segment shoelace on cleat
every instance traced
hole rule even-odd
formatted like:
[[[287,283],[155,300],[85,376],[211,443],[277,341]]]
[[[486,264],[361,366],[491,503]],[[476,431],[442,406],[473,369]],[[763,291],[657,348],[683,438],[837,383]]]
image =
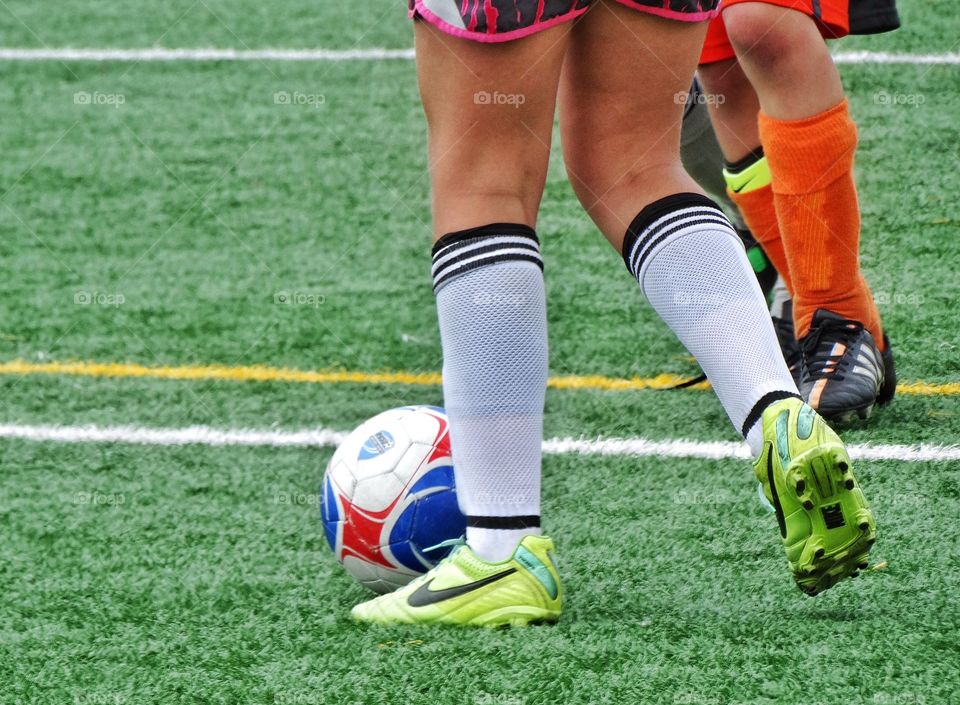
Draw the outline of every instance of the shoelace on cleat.
[[[850,354],[854,349],[854,345],[864,329],[863,324],[850,320],[827,320],[810,332],[802,342],[802,352],[805,362],[803,373],[804,381],[813,381],[828,377],[839,381],[844,379],[844,373],[850,366]],[[837,344],[843,345],[842,352],[834,354]]]
[[[465,536],[446,540],[432,546],[424,548],[422,552],[426,554],[445,548],[451,548],[450,552],[438,561],[435,567],[437,567],[452,560],[454,556],[459,550],[467,545]]]
[[[438,549],[452,547],[452,550],[445,556],[429,571],[420,575],[411,581],[408,585],[418,586],[424,584],[428,579],[432,579],[430,573],[441,565],[450,561],[460,548],[466,545],[465,535],[457,538],[443,541],[437,544],[423,549],[422,553],[428,553]]]
[[[423,553],[428,553],[439,549],[451,547],[456,548],[467,544],[464,536],[462,536],[457,538],[445,540],[437,544],[423,549]],[[452,556],[455,550],[453,550],[448,554]]]

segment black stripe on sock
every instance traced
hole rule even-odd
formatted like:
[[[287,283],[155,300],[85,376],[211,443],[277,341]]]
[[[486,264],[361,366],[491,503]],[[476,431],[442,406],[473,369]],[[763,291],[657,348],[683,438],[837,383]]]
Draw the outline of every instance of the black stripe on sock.
[[[487,529],[515,530],[517,529],[536,528],[540,527],[540,515],[527,515],[525,516],[467,516],[466,518],[468,527]]]
[[[670,236],[690,226],[712,224],[729,229],[731,235],[738,237],[733,227],[722,213],[718,211],[715,218],[707,214],[690,214],[672,219],[646,234],[646,238],[637,249],[637,256],[630,258],[636,262],[628,265],[628,269],[638,278],[645,261],[661,242]],[[666,223],[678,223],[675,227],[665,230]]]
[[[701,194],[691,193],[679,193],[662,198],[644,207],[633,220],[628,228],[625,236],[621,254],[628,268],[630,255],[636,242],[655,221],[669,212],[692,207],[705,207],[715,209],[722,213],[718,205],[711,199]]]
[[[508,253],[499,255],[494,254],[471,263],[460,266],[451,270],[444,268],[441,274],[439,271],[434,282],[434,289],[435,291],[445,282],[451,278],[478,268],[502,262],[517,261],[525,261],[534,263],[543,271],[543,264],[542,259],[538,256],[530,255],[519,253]]]
[[[509,249],[514,250],[519,249],[527,251],[539,256],[539,250],[534,242],[521,242],[517,243],[492,243],[488,245],[481,245],[467,249],[465,245],[459,247],[452,251],[445,252],[442,256],[446,258],[434,273],[434,277],[438,278],[448,270],[456,267],[461,262],[481,256],[499,252]],[[457,252],[459,248],[463,252]]]
[[[725,162],[725,167],[728,172],[737,173],[753,165],[764,157],[764,153],[763,146],[761,145],[742,158],[734,162]]]
[[[778,390],[769,392],[761,397],[753,406],[747,416],[742,426],[741,435],[745,438],[754,424],[759,421],[767,407],[773,403],[780,400],[790,398],[794,398],[803,399],[800,395],[796,393],[784,390]]]
[[[539,241],[534,229],[524,224],[508,223],[492,223],[483,226],[449,233],[444,235],[434,243],[431,255],[435,256],[442,249],[450,245],[469,240],[492,236],[520,236],[529,238],[539,246]]]
[[[434,260],[446,258],[441,268],[445,268],[458,261],[501,249],[508,248],[514,249],[518,248],[532,251],[539,254],[539,249],[536,243],[532,241],[525,241],[509,243],[493,243],[467,249],[467,246],[479,243],[481,239],[476,239],[470,242],[440,253]],[[518,236],[508,235],[498,236],[515,238]],[[493,237],[484,239],[495,239]]]
[[[447,234],[436,243],[433,249],[433,267],[434,291],[438,290],[449,279],[478,268],[503,262],[517,261],[534,263],[543,271],[543,264],[535,231],[524,224],[495,223],[479,227]],[[510,238],[519,242],[496,242],[502,238]]]

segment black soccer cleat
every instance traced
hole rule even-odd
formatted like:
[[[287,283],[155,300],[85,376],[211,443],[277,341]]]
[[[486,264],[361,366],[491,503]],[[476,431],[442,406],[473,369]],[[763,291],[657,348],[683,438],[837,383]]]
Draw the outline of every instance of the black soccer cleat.
[[[803,355],[800,345],[796,338],[792,315],[792,301],[786,301],[782,307],[782,317],[771,315],[773,325],[785,361],[793,379],[799,388],[801,383]]]
[[[856,417],[866,420],[885,393],[889,393],[888,401],[893,395],[885,386],[885,361],[871,335],[860,322],[843,318],[825,309],[818,309],[814,315],[810,331],[799,342],[803,356],[800,392],[807,403],[827,419],[841,423],[851,421]],[[889,358],[892,369],[892,353]]]
[[[878,405],[884,405],[892,401],[896,391],[897,378],[893,353],[891,344],[888,336],[884,333],[884,338],[885,348],[881,355],[884,365],[884,381],[877,399]]]

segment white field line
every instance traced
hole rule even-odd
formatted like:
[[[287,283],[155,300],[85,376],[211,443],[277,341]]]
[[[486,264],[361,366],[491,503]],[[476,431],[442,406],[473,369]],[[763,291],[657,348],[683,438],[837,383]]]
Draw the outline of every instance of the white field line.
[[[412,60],[414,56],[414,49],[385,49],[381,48],[338,50],[316,49],[269,49],[241,50],[226,48],[54,48],[24,48],[0,47],[0,60],[15,61],[83,61],[154,62],[187,61],[203,62],[218,61],[287,61],[314,62]]]
[[[374,48],[338,50],[334,49],[287,49],[273,48],[246,50],[226,48],[72,48],[34,48],[0,47],[0,60],[29,62],[42,61],[94,61],[149,62],[191,61],[198,62],[221,61],[278,61],[323,62],[360,61],[413,60],[414,49],[396,49]],[[835,62],[845,64],[904,64],[927,65],[935,64],[960,65],[960,53],[909,54],[863,51],[850,51],[834,53]]]
[[[219,429],[203,426],[176,428],[149,428],[134,426],[63,426],[0,424],[0,438],[63,443],[122,443],[165,446],[195,445],[216,446],[334,447],[346,437],[347,433],[323,428],[296,430],[260,429]],[[721,459],[747,459],[749,455],[745,444],[734,442],[705,442],[686,440],[653,441],[641,438],[576,439],[572,438],[555,438],[544,441],[543,450],[547,455],[570,454],[610,456]],[[935,462],[960,461],[960,446],[861,444],[847,446],[851,456],[860,460],[895,460],[911,462]]]
[[[865,51],[852,51],[848,52],[836,52],[833,56],[835,62],[842,64],[900,64],[933,65],[937,64],[952,65],[960,65],[960,53],[918,54],[907,54]]]
[[[36,426],[12,424],[0,424],[0,438],[18,439],[45,442],[80,443],[122,443],[170,446],[195,444],[210,446],[301,446],[324,447],[335,446],[345,438],[348,434],[327,429],[318,429],[295,431],[236,429],[217,429],[204,426],[193,426],[181,428],[150,428],[131,426],[98,427],[94,425],[82,426]]]

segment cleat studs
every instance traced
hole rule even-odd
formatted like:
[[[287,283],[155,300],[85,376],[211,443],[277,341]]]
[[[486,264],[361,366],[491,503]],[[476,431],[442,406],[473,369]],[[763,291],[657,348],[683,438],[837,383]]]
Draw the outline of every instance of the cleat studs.
[[[814,505],[812,501],[808,499],[803,502],[803,505],[804,509],[809,510],[807,511],[812,510],[814,509]]]
[[[846,473],[849,469],[849,464],[844,461],[840,461],[838,465],[838,467],[841,472],[842,473]]]
[[[845,486],[847,490],[851,490],[854,489],[855,483],[853,479],[852,478],[848,478],[845,482]]]
[[[855,578],[859,576],[860,574],[860,572],[858,571],[854,571],[850,573],[849,577],[851,578]]]
[[[825,549],[821,548],[820,548],[816,550],[815,555],[814,554],[815,559],[820,559],[824,557],[825,553]]]
[[[867,562],[863,562],[858,564],[858,569],[863,570],[867,569],[868,568],[868,564]]]
[[[798,496],[803,494],[805,490],[805,481],[802,479],[796,483],[795,489]]]
[[[869,528],[869,523],[866,521],[862,521],[858,526],[859,529],[863,531],[867,531]]]
[[[875,544],[876,540],[875,538],[869,538],[867,542],[868,547],[872,546]]]

